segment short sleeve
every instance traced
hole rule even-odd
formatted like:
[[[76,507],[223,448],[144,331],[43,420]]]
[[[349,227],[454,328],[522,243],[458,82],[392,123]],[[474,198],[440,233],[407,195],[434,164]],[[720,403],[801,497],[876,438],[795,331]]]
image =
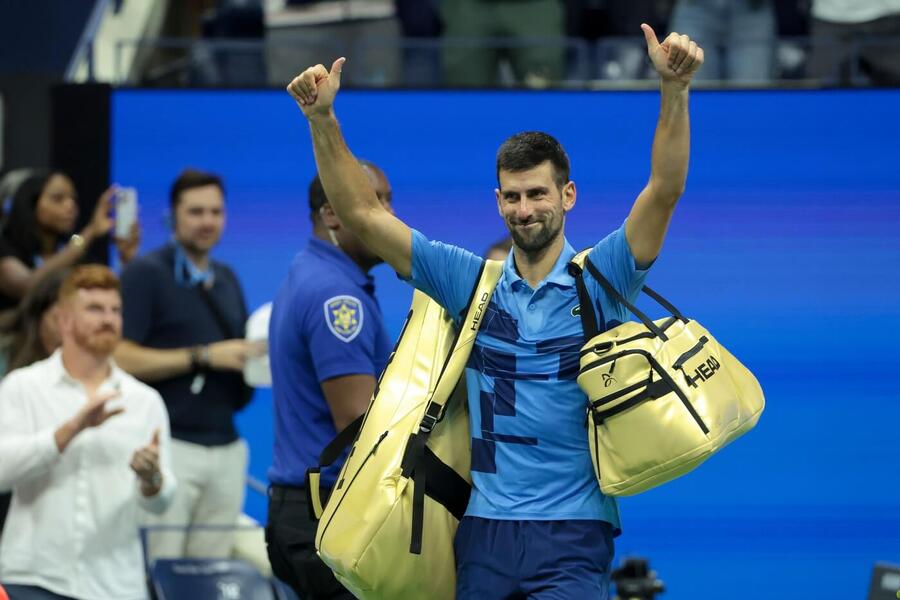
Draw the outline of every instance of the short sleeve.
[[[381,326],[378,314],[369,310],[359,290],[351,288],[343,289],[332,287],[328,292],[324,291],[316,296],[311,306],[306,306],[301,318],[304,336],[307,341],[318,382],[342,376],[363,374],[378,377],[376,362],[376,340],[378,331]]]
[[[459,315],[466,307],[478,278],[484,260],[470,252],[461,248],[435,241],[430,241],[420,232],[413,230],[412,247],[412,275],[408,281],[415,287],[435,300],[452,315]]]
[[[636,262],[626,238],[624,223],[619,228],[595,245],[587,257],[621,294],[630,302],[635,301],[646,279],[650,266],[644,269],[637,269]],[[589,287],[589,293],[595,297],[602,292],[602,287],[589,275],[586,279]]]
[[[156,279],[153,266],[139,259],[126,266],[121,275],[123,322],[123,337],[138,344],[144,344],[151,331],[153,315],[153,302]]]

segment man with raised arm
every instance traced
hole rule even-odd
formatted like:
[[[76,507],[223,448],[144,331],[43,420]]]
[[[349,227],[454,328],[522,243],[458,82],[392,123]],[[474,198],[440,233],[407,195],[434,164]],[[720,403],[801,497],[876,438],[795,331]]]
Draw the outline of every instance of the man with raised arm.
[[[541,132],[523,132],[506,139],[497,153],[497,206],[514,244],[479,331],[466,372],[472,440],[472,497],[455,539],[458,598],[607,598],[614,537],[621,532],[616,499],[602,495],[592,470],[584,421],[587,399],[576,383],[579,351],[584,342],[575,283],[565,267],[576,252],[564,237],[565,218],[576,202],[576,186],[569,178],[569,159],[556,139]],[[346,146],[333,110],[344,60],[339,58],[328,71],[322,64],[305,70],[287,86],[308,120],[321,179],[330,202],[341,222],[415,287],[430,295],[453,315],[462,314],[483,260],[460,248],[427,239],[422,233],[410,229],[378,201],[368,178]],[[686,36],[672,33],[660,44],[650,26],[642,25],[650,57],[661,78],[661,111],[653,144],[650,179],[636,200],[625,223],[596,244],[588,256],[620,292],[633,302],[660,250],[674,209],[685,185],[689,153],[688,87],[703,58],[703,50]],[[625,308],[609,297],[595,280],[584,278],[603,329],[612,327],[627,319]]]

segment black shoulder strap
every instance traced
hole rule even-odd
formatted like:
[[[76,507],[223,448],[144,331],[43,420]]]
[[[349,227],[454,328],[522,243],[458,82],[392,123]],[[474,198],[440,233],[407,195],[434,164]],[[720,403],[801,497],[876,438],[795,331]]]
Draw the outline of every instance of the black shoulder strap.
[[[202,283],[196,287],[209,309],[226,339],[235,339],[244,337],[242,332],[236,332],[225,317],[223,312],[206,287]]]

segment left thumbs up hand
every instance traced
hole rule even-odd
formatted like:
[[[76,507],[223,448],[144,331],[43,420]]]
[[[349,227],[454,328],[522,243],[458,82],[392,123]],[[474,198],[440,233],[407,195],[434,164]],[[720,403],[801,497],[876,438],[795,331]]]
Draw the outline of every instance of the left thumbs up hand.
[[[686,86],[704,61],[704,50],[686,35],[681,35],[672,31],[661,44],[653,29],[647,24],[641,25],[647,44],[648,54],[656,70],[664,81],[671,81],[680,83]]]
[[[141,489],[144,496],[152,496],[159,492],[162,484],[162,476],[159,464],[159,431],[157,428],[149,444],[139,449],[133,454],[130,465],[132,470],[136,473],[141,482]]]

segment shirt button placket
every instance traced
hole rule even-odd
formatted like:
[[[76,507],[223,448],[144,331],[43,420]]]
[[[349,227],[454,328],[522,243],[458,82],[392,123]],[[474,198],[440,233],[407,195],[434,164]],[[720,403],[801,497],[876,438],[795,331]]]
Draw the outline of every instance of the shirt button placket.
[[[88,520],[87,516],[89,487],[88,476],[89,466],[85,464],[86,460],[83,455],[78,458],[75,497],[75,508],[73,521],[74,539],[73,549],[75,554],[74,566],[75,572],[75,588],[78,593],[82,592],[83,576],[85,571],[84,556],[85,537],[88,526]],[[82,442],[89,441],[83,438]],[[92,432],[84,432],[88,434]]]

